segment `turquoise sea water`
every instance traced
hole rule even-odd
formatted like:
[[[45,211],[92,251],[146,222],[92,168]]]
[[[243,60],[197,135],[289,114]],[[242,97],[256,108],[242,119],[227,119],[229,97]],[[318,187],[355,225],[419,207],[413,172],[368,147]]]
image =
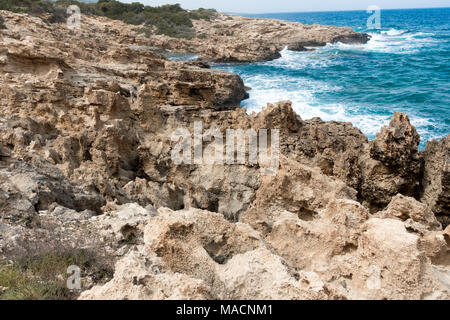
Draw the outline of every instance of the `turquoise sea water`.
[[[251,87],[250,98],[241,104],[250,111],[258,111],[269,102],[292,99],[294,109],[304,119],[319,117],[325,120],[350,121],[372,139],[382,126],[388,123],[395,111],[406,112],[421,135],[423,148],[426,140],[443,137],[450,133],[450,8],[438,9],[381,10],[381,30],[367,30],[367,19],[370,15],[363,11],[306,13],[290,13],[251,15],[255,17],[266,17],[306,23],[352,27],[355,31],[368,33],[373,37],[366,45],[329,44],[312,52],[295,52],[284,50],[281,58],[270,62],[249,64],[219,65],[213,67],[240,74],[247,86]]]

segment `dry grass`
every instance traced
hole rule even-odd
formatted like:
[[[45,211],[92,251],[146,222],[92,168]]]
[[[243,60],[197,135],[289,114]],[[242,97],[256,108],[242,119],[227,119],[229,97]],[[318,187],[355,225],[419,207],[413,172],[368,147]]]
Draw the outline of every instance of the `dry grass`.
[[[48,250],[24,255],[16,259],[11,263],[4,261],[0,263],[0,286],[7,289],[0,289],[0,300],[67,300],[74,299],[78,296],[79,292],[73,292],[66,288],[67,277],[71,276],[66,273],[69,266],[74,265],[79,266],[82,273],[82,277],[88,276],[96,283],[102,283],[108,281],[113,276],[112,262],[98,256],[92,251],[83,250],[68,248],[59,248],[55,250]]]

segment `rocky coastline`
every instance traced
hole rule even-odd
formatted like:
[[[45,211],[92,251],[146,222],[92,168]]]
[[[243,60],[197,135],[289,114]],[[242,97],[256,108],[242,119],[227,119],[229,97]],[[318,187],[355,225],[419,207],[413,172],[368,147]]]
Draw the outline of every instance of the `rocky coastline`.
[[[273,19],[260,19],[235,16],[218,13],[212,21],[198,20],[194,21],[194,28],[197,34],[203,35],[202,39],[174,39],[167,36],[155,36],[151,38],[152,45],[165,50],[177,52],[198,52],[201,60],[210,62],[229,63],[257,62],[274,60],[281,57],[280,51],[287,47],[294,51],[306,51],[316,47],[324,46],[328,43],[340,42],[350,44],[364,44],[371,38],[368,34],[354,32],[351,28],[316,25],[307,25],[295,22],[290,22]]]
[[[289,101],[269,104],[259,113],[248,114],[239,104],[249,96],[240,76],[209,68],[209,62],[253,62],[277,59],[281,49],[302,50],[334,42],[365,43],[369,38],[350,29],[315,25],[311,26],[275,20],[245,18],[220,14],[211,21],[196,20],[194,28],[204,39],[176,39],[165,36],[146,37],[138,32],[138,27],[101,17],[82,16],[81,30],[70,30],[63,24],[49,25],[37,17],[0,10],[6,29],[0,31],[0,258],[12,261],[30,251],[63,246],[88,249],[111,259],[115,264],[113,277],[100,284],[93,274],[83,274],[83,299],[450,299],[450,136],[428,142],[425,151],[418,151],[420,137],[406,114],[395,113],[390,123],[371,141],[351,123],[325,122],[318,118],[306,120],[294,112]],[[178,128],[192,128],[194,121],[201,121],[206,129],[278,129],[280,133],[280,165],[273,176],[262,176],[259,166],[247,163],[238,165],[175,165],[171,159],[172,133]],[[199,59],[191,62],[170,61],[161,54],[161,50],[176,52],[198,52]]]

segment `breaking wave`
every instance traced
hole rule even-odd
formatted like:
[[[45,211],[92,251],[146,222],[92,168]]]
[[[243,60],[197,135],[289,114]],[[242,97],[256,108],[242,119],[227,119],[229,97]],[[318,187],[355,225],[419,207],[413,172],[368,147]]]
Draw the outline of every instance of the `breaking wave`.
[[[319,117],[327,121],[331,120],[351,122],[370,138],[374,138],[382,126],[387,124],[395,111],[406,112],[422,137],[422,149],[426,140],[448,135],[450,131],[450,72],[448,65],[450,53],[450,26],[438,24],[425,30],[420,26],[417,18],[410,17],[411,21],[403,21],[403,25],[370,32],[371,38],[368,43],[361,45],[352,45],[339,43],[326,45],[311,52],[294,52],[286,49],[281,52],[281,58],[273,61],[262,63],[231,65],[218,65],[214,67],[240,74],[247,86],[251,87],[250,98],[241,104],[250,112],[259,112],[268,102],[272,103],[282,100],[291,100],[295,111],[304,119]]]

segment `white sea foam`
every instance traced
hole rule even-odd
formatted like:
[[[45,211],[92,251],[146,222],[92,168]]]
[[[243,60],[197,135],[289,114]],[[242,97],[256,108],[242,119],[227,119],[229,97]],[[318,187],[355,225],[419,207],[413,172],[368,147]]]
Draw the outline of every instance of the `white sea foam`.
[[[269,62],[263,63],[266,65],[284,69],[299,70],[306,68],[320,68],[324,67],[329,66],[332,61],[326,57],[319,57],[316,55],[312,55],[307,52],[297,52],[291,51],[286,48],[280,52],[281,58]],[[329,57],[330,58],[338,53],[331,53]]]
[[[396,36],[401,35],[407,32],[407,30],[399,30],[392,28],[392,29],[385,31],[381,31],[381,34],[384,34],[390,36]]]
[[[339,88],[322,81],[316,81],[304,78],[298,78],[282,75],[276,78],[271,78],[260,74],[258,75],[245,77],[245,83],[252,88],[249,99],[242,102],[242,105],[247,108],[247,113],[258,112],[269,103],[274,103],[283,100],[288,100],[292,101],[294,110],[305,120],[318,117],[325,121],[336,121],[351,122],[369,136],[373,136],[379,131],[380,127],[386,124],[389,120],[389,116],[379,115],[368,116],[359,112],[357,107],[348,106],[342,103],[325,103],[317,100],[315,96],[318,93],[328,91],[337,91]]]
[[[362,51],[401,54],[412,54],[424,47],[428,47],[435,44],[439,44],[438,40],[434,39],[432,33],[416,32],[413,33],[406,30],[389,29],[391,30],[385,30],[378,33],[369,33],[371,39],[366,44],[356,45],[339,43],[333,44],[329,44],[326,46],[317,50],[319,52],[323,52],[329,50]]]
[[[258,112],[269,103],[275,103],[284,100],[290,100],[295,111],[302,119],[306,120],[318,117],[325,121],[333,121],[350,122],[370,138],[374,138],[381,128],[389,123],[395,110],[390,114],[371,114],[370,116],[360,112],[365,109],[361,107],[359,113],[356,106],[350,106],[343,103],[326,103],[315,101],[313,90],[305,90],[293,91],[285,90],[278,88],[257,89],[252,94],[249,100],[244,101],[243,106],[247,108],[247,113]],[[433,138],[439,138],[439,135],[434,134],[429,128],[434,126],[431,120],[418,116],[410,115],[411,122],[421,133],[421,135]]]
[[[318,48],[313,52],[294,52],[286,49],[281,52],[281,58],[274,61],[258,64],[263,67],[267,66],[282,69],[274,77],[263,73],[251,73],[243,74],[244,81],[251,89],[250,98],[242,103],[249,113],[258,112],[268,103],[273,103],[283,100],[291,100],[293,104],[293,109],[305,120],[318,117],[325,121],[337,121],[350,122],[357,127],[370,138],[374,138],[381,127],[388,124],[394,111],[403,111],[394,109],[391,113],[376,114],[376,112],[366,113],[374,106],[351,105],[341,102],[337,99],[336,103],[326,103],[316,94],[327,91],[338,91],[342,89],[329,83],[300,76],[295,71],[305,71],[317,68],[325,70],[334,64],[342,63],[340,59],[334,59],[344,51],[348,52],[355,51],[376,52],[400,54],[412,53],[424,46],[431,44],[435,41],[430,34],[420,32],[414,33],[403,30],[390,29],[383,32],[372,34],[372,38],[367,44],[359,45],[352,45],[339,43],[329,44],[324,47]],[[422,136],[433,137],[433,121],[419,116],[410,115],[411,123],[416,126]]]

